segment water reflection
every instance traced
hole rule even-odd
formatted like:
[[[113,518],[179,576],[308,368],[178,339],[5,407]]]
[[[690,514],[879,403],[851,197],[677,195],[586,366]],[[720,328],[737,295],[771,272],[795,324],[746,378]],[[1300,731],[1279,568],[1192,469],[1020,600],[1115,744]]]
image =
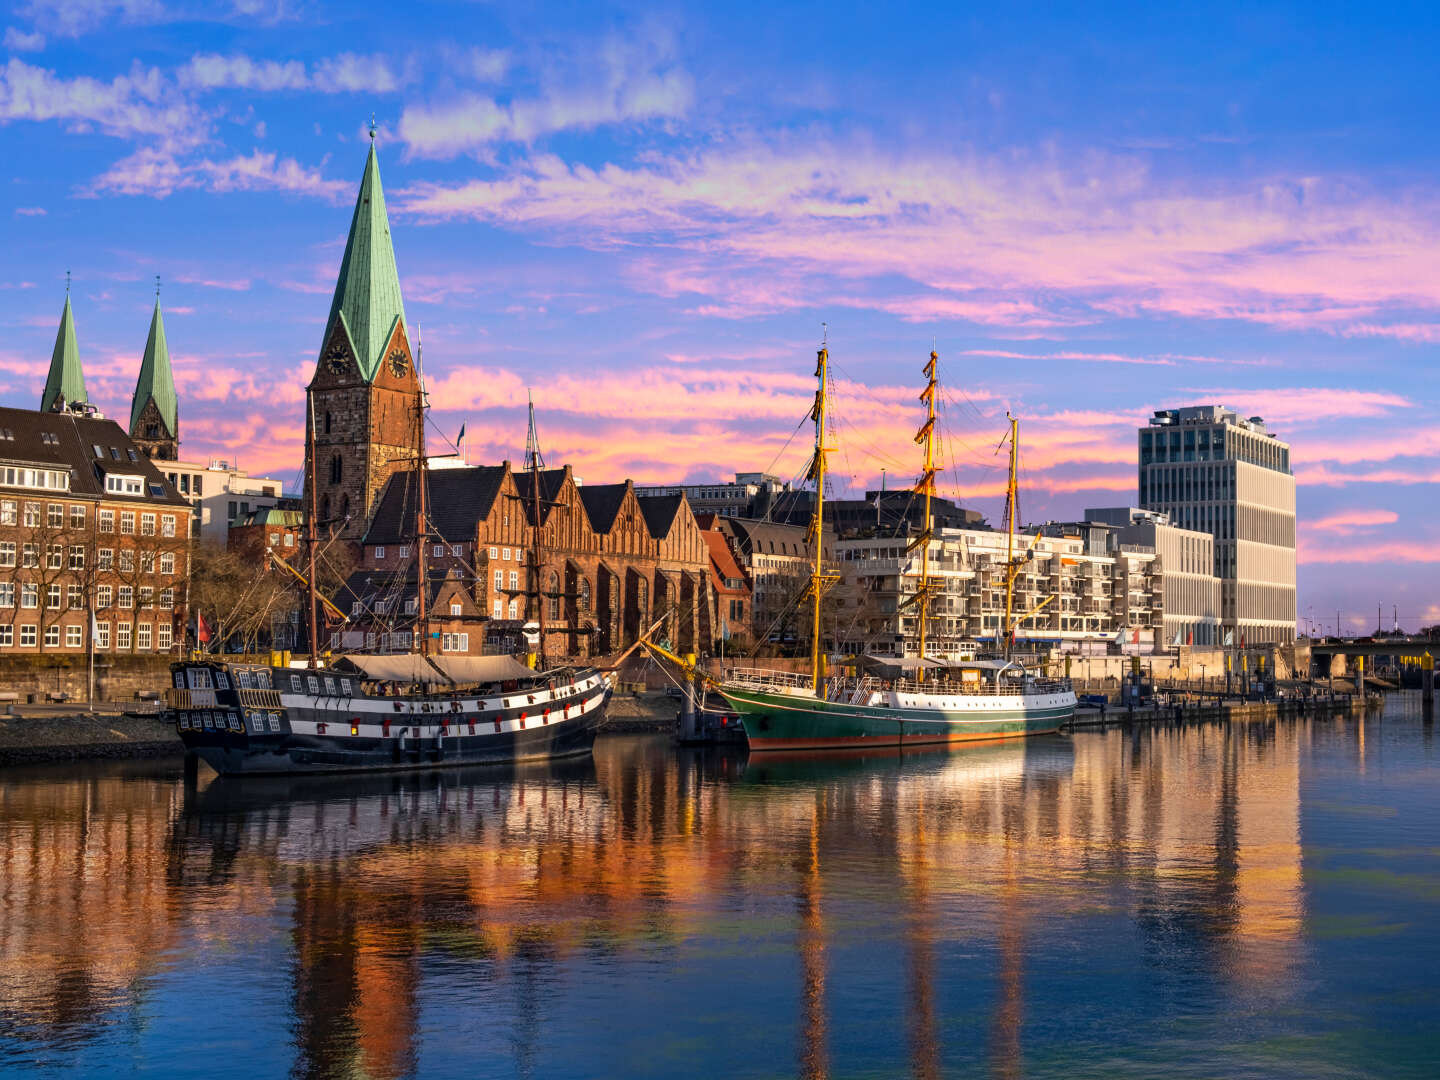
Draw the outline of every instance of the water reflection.
[[[1306,722],[1118,730],[945,752],[794,758],[680,754],[656,739],[606,739],[591,763],[501,772],[486,770],[379,778],[201,782],[189,789],[169,766],[17,772],[4,780],[0,983],[5,1043],[61,1054],[112,1038],[111,1020],[130,1013],[180,1043],[187,1037],[162,1010],[145,1006],[146,987],[181,978],[205,990],[205,958],[240,952],[233,967],[256,992],[256,1041],[277,1024],[274,1065],[296,1076],[417,1076],[427,1056],[458,1047],[481,1073],[532,1075],[584,1072],[582,1043],[617,1037],[564,1010],[595,981],[668,1014],[663,1025],[637,1013],[621,1023],[655,1035],[648,1054],[601,1071],[665,1073],[663,1054],[698,1052],[674,1025],[720,1000],[731,1031],[789,1029],[796,1058],[788,1069],[776,1044],[751,1059],[743,1046],[714,1044],[717,1069],[825,1076],[855,1047],[856,1002],[896,1023],[875,1059],[928,1079],[964,1063],[1006,1078],[1026,1074],[1027,1034],[1047,1005],[1026,998],[1038,956],[1060,947],[1087,956],[1087,939],[1128,927],[1161,995],[1286,993],[1304,953],[1299,761],[1310,727]],[[708,965],[730,964],[735,953],[754,955],[741,979],[717,987]]]

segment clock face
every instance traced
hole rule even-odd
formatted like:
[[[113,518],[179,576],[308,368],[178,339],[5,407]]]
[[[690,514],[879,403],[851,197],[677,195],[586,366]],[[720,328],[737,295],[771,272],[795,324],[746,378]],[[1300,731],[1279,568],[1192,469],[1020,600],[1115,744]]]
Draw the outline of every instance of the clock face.
[[[389,359],[392,372],[397,377],[404,377],[408,368],[408,359],[403,351],[397,350],[390,355]]]
[[[348,358],[344,349],[338,346],[331,349],[326,358],[329,371],[337,375],[342,375],[348,370],[349,364]]]

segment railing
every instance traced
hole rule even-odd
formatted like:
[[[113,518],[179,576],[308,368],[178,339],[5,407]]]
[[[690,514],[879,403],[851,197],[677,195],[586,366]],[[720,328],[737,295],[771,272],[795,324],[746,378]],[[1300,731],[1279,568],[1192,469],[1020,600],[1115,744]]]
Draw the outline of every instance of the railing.
[[[216,706],[215,690],[211,689],[198,689],[166,688],[165,699],[168,707],[174,709],[212,708]]]
[[[814,685],[813,676],[808,673],[778,671],[769,669],[744,669],[738,668],[731,671],[725,681],[733,685],[754,689],[812,690]]]
[[[1024,680],[1003,680],[998,684],[982,681],[959,682],[931,680],[921,683],[908,679],[897,680],[892,686],[897,693],[920,694],[939,696],[1020,696],[1025,694],[1056,693],[1071,689],[1069,680],[1029,677]]]
[[[243,707],[275,710],[282,708],[280,692],[272,689],[250,689],[240,688],[238,691],[240,703]]]

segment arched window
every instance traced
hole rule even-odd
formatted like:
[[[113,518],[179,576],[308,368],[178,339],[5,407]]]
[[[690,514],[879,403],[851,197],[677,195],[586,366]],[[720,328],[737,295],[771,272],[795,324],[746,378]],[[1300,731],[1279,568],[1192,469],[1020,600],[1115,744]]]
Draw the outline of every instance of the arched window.
[[[548,603],[549,607],[548,616],[553,620],[559,620],[561,611],[560,590],[558,575],[555,571],[551,571],[548,580]]]
[[[588,578],[582,577],[579,582],[579,600],[578,607],[580,612],[589,612],[591,608],[591,588]]]
[[[328,520],[330,517],[330,498],[328,494],[322,497],[320,507],[320,516],[322,520]]]
[[[341,519],[348,520],[350,516],[350,502],[348,493],[342,495],[340,513]]]
[[[335,484],[340,483],[343,477],[343,458],[339,453],[332,456],[330,464],[330,483]]]
[[[330,434],[332,430],[332,412],[326,411],[324,418],[324,434]]]

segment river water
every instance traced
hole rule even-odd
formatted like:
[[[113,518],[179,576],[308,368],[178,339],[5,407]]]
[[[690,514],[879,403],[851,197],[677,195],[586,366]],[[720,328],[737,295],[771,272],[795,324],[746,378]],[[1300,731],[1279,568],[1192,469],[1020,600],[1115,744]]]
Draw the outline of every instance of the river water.
[[[615,736],[600,741],[593,762],[509,772],[478,770],[384,778],[184,783],[180,762],[69,765],[0,771],[0,1072],[25,1075],[254,1077],[933,1076],[1063,1077],[1436,1077],[1440,1066],[1440,752],[1414,698],[1393,698],[1382,716],[1115,729],[948,752],[786,758],[677,752],[663,738]]]

